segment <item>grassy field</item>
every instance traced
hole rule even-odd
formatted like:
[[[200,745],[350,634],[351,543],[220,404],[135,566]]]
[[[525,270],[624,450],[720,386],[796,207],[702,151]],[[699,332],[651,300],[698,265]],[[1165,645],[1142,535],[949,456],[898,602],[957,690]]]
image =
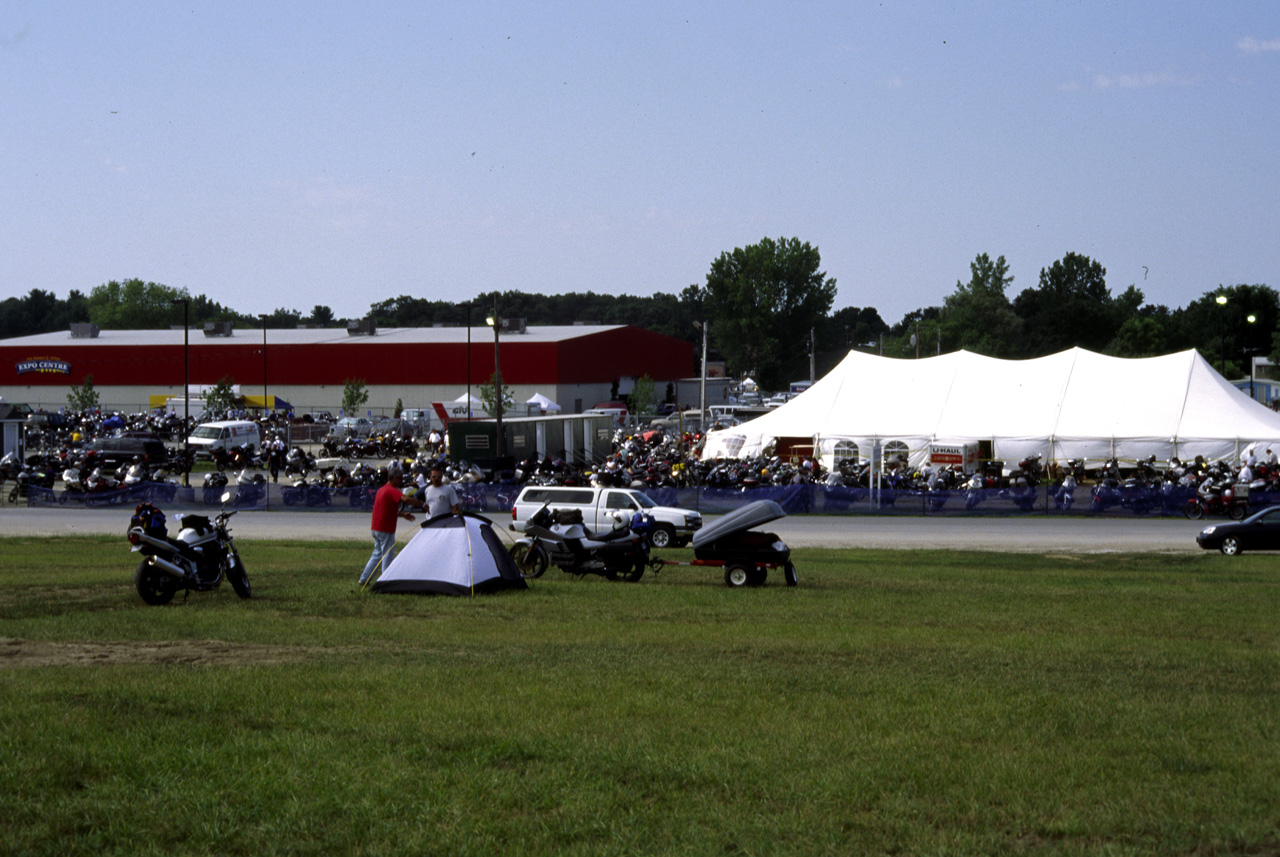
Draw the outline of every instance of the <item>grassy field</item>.
[[[242,543],[255,597],[243,603],[227,588],[151,609],[131,589],[133,559],[122,539],[0,540],[0,848],[3,854],[917,854],[1280,854],[1280,565],[1267,556],[1037,556],[946,552],[796,551],[801,586],[730,591],[712,569],[671,568],[632,585],[552,572],[527,592],[468,599],[368,595],[355,591],[368,544]]]

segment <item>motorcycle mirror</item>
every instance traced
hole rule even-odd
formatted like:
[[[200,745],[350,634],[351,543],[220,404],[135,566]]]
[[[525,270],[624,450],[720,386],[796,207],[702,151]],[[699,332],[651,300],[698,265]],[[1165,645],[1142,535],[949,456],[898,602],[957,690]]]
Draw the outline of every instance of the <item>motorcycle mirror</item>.
[[[231,500],[232,496],[231,492],[227,491],[229,492],[224,492],[221,496],[221,501],[224,505]]]

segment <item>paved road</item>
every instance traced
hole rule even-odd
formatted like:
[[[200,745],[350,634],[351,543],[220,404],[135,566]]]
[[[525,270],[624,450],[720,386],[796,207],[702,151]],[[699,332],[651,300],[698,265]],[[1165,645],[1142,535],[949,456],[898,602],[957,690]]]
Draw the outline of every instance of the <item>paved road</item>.
[[[790,515],[761,529],[776,533],[791,547],[941,548],[1062,553],[1137,552],[1196,552],[1195,535],[1205,524],[1177,518],[999,517],[889,517]],[[272,510],[238,513],[232,527],[239,539],[368,540],[368,513]],[[110,534],[123,538],[131,510],[127,508],[95,509],[2,507],[0,511],[0,536],[55,536],[73,534]],[[494,515],[502,528],[507,524],[506,516]]]

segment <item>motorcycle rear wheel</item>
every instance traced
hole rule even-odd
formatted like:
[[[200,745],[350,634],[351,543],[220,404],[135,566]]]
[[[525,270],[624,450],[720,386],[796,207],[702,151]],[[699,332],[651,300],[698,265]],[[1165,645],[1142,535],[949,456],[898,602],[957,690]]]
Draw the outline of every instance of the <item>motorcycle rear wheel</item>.
[[[1237,504],[1231,506],[1228,511],[1229,517],[1233,520],[1241,520],[1247,515],[1247,508],[1243,505]]]
[[[236,594],[242,599],[249,599],[251,595],[251,587],[243,563],[236,552],[233,557],[235,561],[232,565],[229,558],[226,576]]]
[[[645,562],[641,559],[637,559],[633,567],[613,568],[606,570],[605,575],[609,580],[629,582],[636,582],[640,580],[644,573],[645,569]]]
[[[529,578],[538,578],[544,574],[548,566],[548,558],[544,552],[532,545],[516,544],[509,551],[511,557],[522,577]]]
[[[167,604],[172,600],[177,589],[177,580],[169,574],[154,566],[148,560],[143,560],[136,569],[134,575],[135,589],[146,604],[157,606]]]

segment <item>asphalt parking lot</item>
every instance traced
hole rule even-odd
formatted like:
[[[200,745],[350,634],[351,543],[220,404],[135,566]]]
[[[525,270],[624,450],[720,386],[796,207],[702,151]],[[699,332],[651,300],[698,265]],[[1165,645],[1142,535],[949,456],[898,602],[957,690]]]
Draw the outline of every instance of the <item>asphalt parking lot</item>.
[[[792,515],[758,529],[777,533],[791,548],[826,547],[901,549],[952,549],[1050,553],[1158,552],[1198,552],[1194,537],[1206,523],[1177,518],[1073,517],[1024,516],[1016,517],[933,517]],[[300,511],[274,510],[239,512],[231,523],[237,539],[369,540],[369,513],[352,511]],[[0,536],[33,536],[50,537],[87,534],[119,535],[123,544],[131,510],[126,507],[91,509],[61,507],[5,507],[0,510]],[[506,515],[491,515],[505,533]],[[401,520],[400,538],[407,539],[406,527],[415,526]],[[170,533],[174,530],[171,512]]]

